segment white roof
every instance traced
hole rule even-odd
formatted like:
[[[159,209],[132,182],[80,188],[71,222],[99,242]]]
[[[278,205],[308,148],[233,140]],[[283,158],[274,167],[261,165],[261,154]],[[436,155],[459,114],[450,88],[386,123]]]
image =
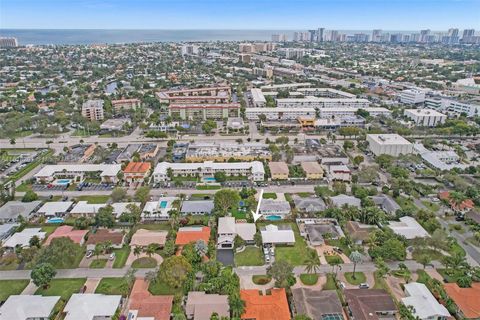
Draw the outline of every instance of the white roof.
[[[396,234],[404,236],[407,239],[413,239],[417,237],[425,238],[423,237],[429,237],[428,233],[415,219],[407,216],[400,218],[400,222],[390,221],[389,226]]]
[[[274,244],[279,243],[295,243],[295,236],[293,230],[289,229],[279,229],[278,226],[274,225],[267,225],[264,230],[261,231],[262,241],[264,243],[270,243]]]
[[[244,162],[222,163],[216,163],[211,161],[207,161],[203,163],[173,163],[163,162],[156,165],[153,175],[158,174],[166,175],[168,167],[174,170],[195,170],[200,169],[211,168],[217,170],[245,169],[251,169],[253,173],[265,173],[263,165],[260,161]]]
[[[48,202],[44,203],[42,207],[37,211],[38,213],[43,214],[47,216],[53,216],[57,214],[58,213],[66,213],[73,204],[73,202],[71,201],[54,201],[52,202]]]
[[[351,172],[351,171],[348,166],[344,165],[330,165],[329,168],[330,172],[340,171],[347,172]]]
[[[114,315],[120,303],[121,299],[120,295],[87,294],[73,294],[63,310],[67,313],[64,320],[92,320],[96,317],[110,317]]]
[[[445,117],[447,116],[435,110],[431,109],[407,109],[406,108],[405,113],[410,113],[419,116],[437,116],[435,117],[441,116]]]
[[[48,318],[51,314],[56,304],[60,298],[60,296],[51,296],[45,297],[38,295],[11,295],[0,308],[0,320],[21,320],[43,318]]]
[[[236,223],[235,226],[236,232],[240,238],[241,238],[246,241],[253,241],[254,239],[254,235],[255,235],[257,231],[256,226],[254,223]]]
[[[407,140],[401,136],[397,134],[367,134],[367,137],[379,144],[396,145],[411,145],[411,143]]]
[[[404,285],[405,292],[408,297],[402,298],[402,302],[407,306],[413,306],[413,314],[421,319],[426,319],[437,316],[441,316],[449,318],[451,316],[447,309],[437,301],[425,285],[421,283],[412,282]]]
[[[121,169],[121,164],[62,164],[60,165],[47,165],[34,175],[34,177],[51,177],[56,173],[60,173],[64,171],[69,172],[92,172],[101,171],[100,176],[116,176]]]
[[[108,206],[109,204],[105,203],[101,204],[90,204],[86,201],[79,201],[73,208],[70,212],[73,214],[96,214],[99,210],[101,208]],[[138,205],[136,206],[140,207],[142,203],[136,202],[121,202],[115,203],[110,204],[113,208],[113,214],[117,217],[121,215],[124,212],[128,211],[126,207],[130,204]]]
[[[342,194],[335,196],[329,198],[336,207],[341,207],[346,204],[352,206],[358,207],[358,209],[361,205],[361,200],[353,196],[346,195]]]
[[[253,112],[269,114],[270,113],[289,113],[293,112],[297,113],[301,112],[308,113],[315,113],[315,108],[311,107],[291,108],[279,107],[275,107],[277,108],[246,108],[245,111],[246,113]]]
[[[36,236],[41,240],[45,239],[46,233],[47,232],[43,232],[42,233],[41,228],[27,228],[23,230],[23,231],[15,233],[9,238],[7,239],[3,245],[5,247],[15,248],[18,244],[22,247],[28,247],[30,239],[34,236]]]
[[[226,233],[230,234],[234,234],[236,233],[235,222],[235,218],[233,217],[220,217],[218,220],[218,234],[226,234]]]
[[[257,88],[253,88],[251,89],[252,99],[256,102],[261,103],[265,103],[266,101],[266,100],[261,90]]]

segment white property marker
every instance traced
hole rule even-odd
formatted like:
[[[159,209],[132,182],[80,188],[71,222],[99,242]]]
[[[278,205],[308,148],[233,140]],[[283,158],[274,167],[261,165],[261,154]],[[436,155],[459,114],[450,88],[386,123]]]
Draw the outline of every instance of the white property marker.
[[[263,195],[264,190],[262,188],[260,191],[257,207],[256,210],[256,212],[252,211],[253,218],[255,223],[262,215],[263,214],[259,213],[261,203]]]

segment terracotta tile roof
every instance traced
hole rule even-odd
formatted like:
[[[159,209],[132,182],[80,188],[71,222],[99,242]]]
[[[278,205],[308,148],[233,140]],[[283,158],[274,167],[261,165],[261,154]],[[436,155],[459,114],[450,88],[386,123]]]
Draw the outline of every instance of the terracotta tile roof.
[[[172,307],[173,299],[173,295],[163,295],[153,296],[148,290],[149,284],[142,278],[138,278],[134,284],[130,296],[130,301],[129,310],[138,310],[137,317],[152,317],[156,320],[169,320]]]
[[[450,198],[450,192],[448,191],[443,191],[438,193],[438,197],[443,200],[447,200],[449,203],[452,209],[462,211],[466,209],[473,209],[474,207],[474,202],[470,199],[466,199],[461,203],[457,206],[454,201]]]
[[[88,232],[88,230],[73,230],[73,227],[65,225],[57,228],[48,238],[44,244],[49,245],[53,239],[62,237],[66,237],[71,239],[75,243],[79,244],[83,243],[83,240],[85,236]]]
[[[259,290],[240,290],[241,299],[245,302],[245,309],[244,313],[241,317],[241,319],[270,320],[290,320],[291,318],[290,312],[285,290],[286,289],[272,289],[270,295],[261,295]]]
[[[192,242],[196,242],[198,240],[202,240],[206,243],[208,243],[210,236],[210,228],[208,227],[189,227],[187,228],[182,228],[178,231],[175,244],[178,245],[184,245]]]
[[[124,236],[122,232],[117,231],[113,231],[105,229],[100,229],[93,233],[90,234],[86,243],[87,245],[91,244],[95,244],[102,243],[107,241],[111,241],[113,245],[117,245],[122,243],[124,238]]]
[[[125,172],[123,173],[144,173],[148,172],[151,168],[151,163],[149,162],[129,162],[128,164],[123,171]]]
[[[461,288],[455,283],[448,283],[443,285],[448,295],[455,303],[463,314],[464,317],[473,319],[480,318],[480,283],[472,283],[472,286],[469,288]]]

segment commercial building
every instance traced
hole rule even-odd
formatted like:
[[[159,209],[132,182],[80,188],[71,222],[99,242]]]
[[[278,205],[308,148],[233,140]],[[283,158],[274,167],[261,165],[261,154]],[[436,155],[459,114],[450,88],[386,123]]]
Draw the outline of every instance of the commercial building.
[[[424,102],[425,100],[425,92],[420,90],[410,89],[406,89],[408,90],[403,90],[400,94],[400,100],[402,103],[409,104],[419,104]]]
[[[366,140],[369,144],[369,148],[372,153],[377,156],[384,154],[390,155],[396,157],[402,154],[406,155],[413,152],[413,144],[401,136],[397,134],[367,134]]]
[[[157,164],[153,173],[154,183],[158,183],[170,180],[169,173],[170,169],[173,176],[190,176],[194,177],[198,175],[203,178],[214,178],[214,174],[217,172],[223,172],[228,176],[244,176],[249,178],[254,181],[263,181],[265,172],[262,163],[258,161],[246,162],[218,163],[208,161],[201,163],[172,163],[164,162]]]
[[[225,119],[231,117],[240,117],[240,109],[241,105],[238,103],[229,103],[227,104],[170,104],[169,109],[169,115],[173,118],[178,118],[184,120],[190,120]]]
[[[437,111],[429,109],[407,109],[403,112],[405,116],[413,121],[416,125],[428,127],[434,127],[445,122],[447,118],[447,116]]]
[[[295,120],[300,117],[314,117],[316,114],[315,108],[307,107],[309,108],[275,108],[246,108],[245,113],[247,120],[254,120],[258,121],[260,116],[264,115],[267,120]]]
[[[10,295],[4,304],[0,306],[0,320],[46,320],[51,319],[55,306],[60,299],[60,296],[52,296],[30,295]]]
[[[413,316],[421,320],[442,320],[449,319],[451,316],[447,309],[443,305],[438,302],[426,286],[422,283],[413,282],[411,283],[404,284],[404,289],[406,297],[401,299],[404,305],[412,308]]]
[[[40,171],[34,175],[34,177],[38,183],[44,183],[53,182],[56,178],[66,179],[70,179],[74,182],[79,182],[83,181],[84,177],[87,173],[98,173],[99,176],[104,183],[114,183],[118,182],[117,174],[121,171],[121,164],[79,164],[71,165],[45,165]]]
[[[104,132],[122,131],[126,129],[126,127],[130,125],[131,123],[130,119],[126,118],[111,118],[113,119],[108,119],[103,122],[100,126],[101,133]]]
[[[205,161],[226,162],[232,159],[243,161],[252,161],[260,159],[263,160],[271,160],[271,153],[267,144],[259,143],[245,143],[239,144],[235,142],[198,142],[189,144],[185,156],[185,162],[201,162]]]
[[[118,100],[112,100],[111,104],[115,112],[118,113],[128,110],[135,109],[141,107],[141,101],[138,99],[122,99]]]
[[[270,173],[272,181],[273,180],[288,180],[289,176],[289,170],[288,165],[284,162],[269,162],[268,166],[269,166]]]
[[[112,319],[120,305],[122,299],[122,295],[114,295],[92,294],[87,293],[79,294],[76,293],[71,296],[64,309],[65,316],[64,320],[77,320],[81,319],[88,320],[93,320],[97,319],[108,320]]]
[[[87,118],[91,121],[99,121],[104,119],[104,101],[102,100],[87,100],[87,101],[83,103],[81,112],[83,117]]]
[[[266,99],[261,90],[257,88],[253,88],[249,91],[251,91],[251,95],[253,104],[255,107],[265,107],[266,105]]]
[[[425,148],[423,144],[417,142],[414,146],[414,152],[419,154],[422,158],[425,161],[431,166],[437,169],[442,170],[450,170],[456,168],[461,169],[465,169],[469,165],[461,163],[460,158],[455,151],[451,150],[447,151],[431,151]]]

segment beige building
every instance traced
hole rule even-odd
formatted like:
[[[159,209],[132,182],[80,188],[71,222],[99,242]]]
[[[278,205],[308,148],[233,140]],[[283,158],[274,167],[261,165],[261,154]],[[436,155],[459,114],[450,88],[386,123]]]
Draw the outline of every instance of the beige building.
[[[124,110],[136,109],[140,107],[142,102],[138,99],[122,99],[120,100],[112,100],[112,106],[116,113],[118,113]]]
[[[269,167],[271,175],[271,179],[274,180],[288,180],[289,176],[289,170],[288,165],[284,162],[269,162]]]
[[[82,104],[82,116],[90,120],[91,121],[99,121],[104,119],[104,102],[105,101],[97,99],[99,100],[88,100]]]
[[[232,159],[248,162],[261,159],[271,161],[271,153],[268,147],[268,145],[259,143],[244,143],[242,144],[234,143],[199,142],[190,144],[186,153],[185,158],[185,162],[202,162],[207,161],[222,162],[226,162]]]
[[[190,119],[198,119],[202,120],[213,119],[223,119],[231,117],[240,117],[240,109],[241,105],[238,103],[229,103],[227,104],[200,104],[196,105],[184,104],[171,104],[169,107],[169,115],[174,118],[178,118],[183,120]]]
[[[302,168],[305,173],[307,179],[310,180],[318,180],[322,178],[324,172],[322,168],[318,162],[302,162],[301,165]]]

